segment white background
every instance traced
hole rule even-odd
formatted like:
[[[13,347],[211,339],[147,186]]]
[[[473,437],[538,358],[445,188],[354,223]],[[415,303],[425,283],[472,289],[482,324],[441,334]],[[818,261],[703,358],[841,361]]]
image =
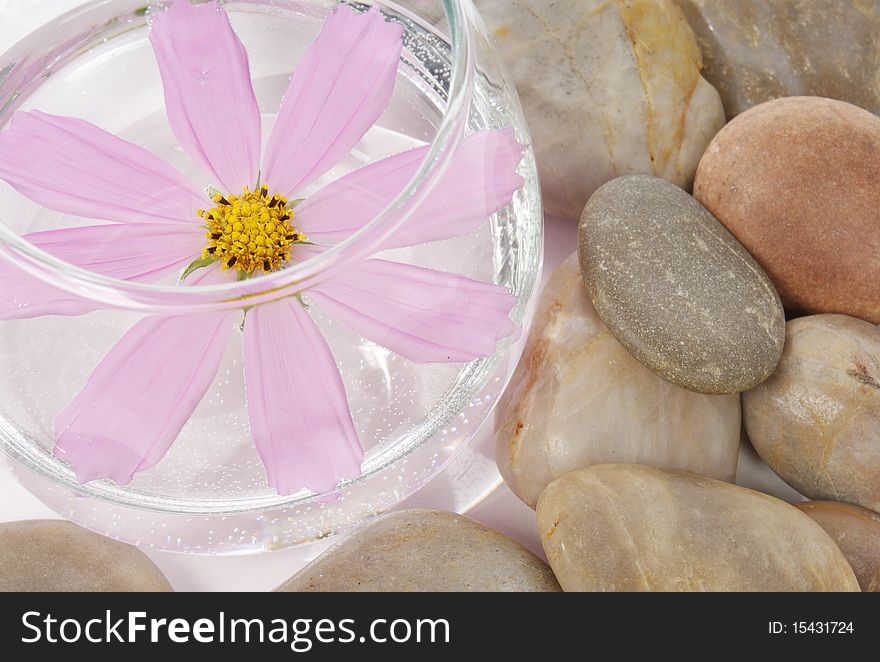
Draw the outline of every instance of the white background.
[[[258,591],[272,589],[297,571],[307,561],[324,548],[312,546],[255,556],[219,557],[188,556],[172,553],[148,551],[148,555],[165,573],[176,590]],[[535,527],[533,511],[520,502],[505,486],[501,486],[472,509],[467,515],[512,537],[540,555],[541,550]],[[36,27],[79,4],[82,0],[0,0],[0,53]],[[8,469],[0,467],[0,522],[39,518],[56,518],[55,513],[20,487]],[[748,447],[744,447],[740,460],[739,482],[788,499],[796,499],[797,495],[758,461]],[[576,227],[574,222],[548,219],[546,226],[545,275],[576,249]],[[419,506],[433,506],[430,488],[417,498]],[[479,445],[491,447],[491,440],[484,438]],[[485,429],[483,435],[491,435],[491,429]]]

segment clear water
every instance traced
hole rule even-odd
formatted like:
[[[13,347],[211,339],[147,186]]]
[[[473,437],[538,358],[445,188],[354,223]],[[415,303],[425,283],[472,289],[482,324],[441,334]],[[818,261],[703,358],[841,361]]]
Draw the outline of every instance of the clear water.
[[[437,431],[442,445],[458,446],[476,429],[496,394],[491,391],[473,403],[471,395],[493,372],[486,368],[479,375],[471,365],[416,365],[360,337],[316,310],[315,318],[330,343],[345,382],[355,423],[367,450],[366,467],[383,465],[407,444],[443,402],[457,401],[465,411]],[[74,398],[94,367],[138,316],[130,313],[98,312],[75,318],[50,318],[0,323],[0,414],[3,426],[48,453],[52,445],[54,416]],[[145,27],[136,27],[92,46],[54,72],[37,88],[27,94],[21,107],[80,117],[157,152],[204,187],[209,184],[178,147],[164,116],[161,86]],[[152,469],[139,475],[126,491],[173,503],[262,501],[274,497],[250,437],[243,384],[240,335],[230,344],[217,380],[165,459]],[[330,172],[317,187],[357,167],[430,140],[440,122],[449,72],[449,49],[438,40],[409,37],[408,65],[402,66],[392,102],[375,127],[337,168]],[[527,275],[520,272],[529,262],[512,260],[516,250],[538,253],[541,230],[522,231],[523,221],[536,213],[536,186],[532,163],[527,160],[522,171],[530,182],[511,207],[469,237],[391,252],[386,257],[506,284],[516,291],[532,287]],[[276,7],[238,2],[230,6],[233,25],[249,50],[255,88],[264,116],[264,130],[267,136],[296,61],[319,29],[330,2],[280,3]],[[2,221],[19,233],[95,222],[42,210],[0,182]],[[474,126],[504,126],[504,117],[516,118],[502,90],[478,92],[472,118]],[[430,469],[420,466],[406,470],[429,475]],[[478,416],[468,417],[468,402]],[[516,314],[522,315],[527,296]]]

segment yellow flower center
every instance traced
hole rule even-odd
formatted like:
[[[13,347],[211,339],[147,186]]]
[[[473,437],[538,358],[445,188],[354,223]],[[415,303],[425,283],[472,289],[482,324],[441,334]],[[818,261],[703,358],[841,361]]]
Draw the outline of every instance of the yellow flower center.
[[[307,238],[292,225],[294,216],[293,207],[286,198],[277,194],[269,197],[269,187],[264,185],[253,191],[245,187],[241,196],[230,195],[226,197],[216,193],[212,199],[218,205],[208,211],[198,210],[197,214],[206,221],[208,243],[203,253],[203,259],[219,261],[223,270],[236,268],[242,277],[248,277],[258,270],[268,273],[282,268],[290,258],[292,245],[305,242]]]

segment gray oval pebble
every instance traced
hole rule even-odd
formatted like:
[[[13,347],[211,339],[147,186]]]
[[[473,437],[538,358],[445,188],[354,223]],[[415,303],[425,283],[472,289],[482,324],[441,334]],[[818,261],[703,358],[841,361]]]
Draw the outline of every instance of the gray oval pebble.
[[[635,175],[617,178],[601,187],[591,198],[582,215],[579,236],[579,255],[582,274],[595,308],[617,339],[640,361],[666,380],[698,392],[716,394],[742,392],[760,383],[772,373],[780,357],[784,341],[785,315],[778,295],[763,270],[727,230],[705,208],[681,189],[659,178]]]

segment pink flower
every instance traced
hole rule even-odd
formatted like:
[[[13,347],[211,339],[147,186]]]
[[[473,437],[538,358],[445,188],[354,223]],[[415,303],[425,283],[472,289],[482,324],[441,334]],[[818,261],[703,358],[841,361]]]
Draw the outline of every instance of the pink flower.
[[[392,94],[402,47],[402,29],[375,10],[362,14],[336,7],[296,68],[260,165],[261,117],[251,83],[247,53],[217,2],[195,5],[179,0],[155,18],[150,36],[163,80],[168,120],[181,146],[223,192],[210,198],[164,160],[85,121],[36,112],[18,112],[0,137],[0,177],[39,205],[71,215],[116,222],[28,234],[30,242],[65,261],[109,277],[151,283],[189,266],[206,266],[186,275],[188,284],[259,275],[324,250],[363,227],[401,192],[421,164],[426,148],[411,150],[358,169],[300,202],[293,198],[346,156],[381,115]],[[56,419],[55,455],[71,464],[81,482],[108,477],[121,485],[160,461],[214,380],[239,313],[229,312],[148,317],[129,330],[99,364],[78,396]],[[299,299],[287,298],[247,310],[243,343],[248,408],[253,438],[265,465],[270,485],[283,495],[307,488],[322,492],[360,474],[363,451],[351,417],[342,380],[329,347]],[[366,338],[416,362],[465,362],[493,354],[497,341],[514,331],[508,315],[516,298],[503,288],[457,275],[379,259],[368,259],[306,293],[310,300]],[[511,130],[477,132],[463,142],[441,182],[410,221],[387,241],[385,248],[413,245],[470,233],[507,204],[524,180],[515,172],[523,153]],[[0,319],[83,314],[100,307],[24,274],[5,262],[0,265]]]

